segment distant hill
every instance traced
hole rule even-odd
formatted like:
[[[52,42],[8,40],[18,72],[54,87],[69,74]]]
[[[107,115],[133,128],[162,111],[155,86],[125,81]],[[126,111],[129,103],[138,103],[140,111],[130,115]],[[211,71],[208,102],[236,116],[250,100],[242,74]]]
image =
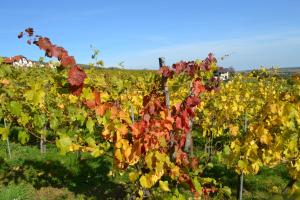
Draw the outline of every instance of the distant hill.
[[[288,67],[284,68],[279,68],[279,71],[285,73],[300,73],[300,67]]]
[[[300,74],[300,67],[281,67],[283,68],[278,68],[278,70],[279,74],[289,76],[289,75]],[[250,72],[254,70],[258,70],[256,69],[252,69],[250,70],[244,70],[238,71],[236,72],[246,73]],[[267,68],[270,70],[273,68]]]

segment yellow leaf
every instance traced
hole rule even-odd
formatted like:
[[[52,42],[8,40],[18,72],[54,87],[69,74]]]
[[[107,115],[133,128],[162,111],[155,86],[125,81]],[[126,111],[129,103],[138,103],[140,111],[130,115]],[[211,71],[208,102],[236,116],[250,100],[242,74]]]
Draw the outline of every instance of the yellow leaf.
[[[116,126],[118,132],[122,135],[124,135],[128,133],[128,129],[126,125],[124,124],[118,124],[120,125]]]
[[[175,166],[171,168],[171,178],[173,179],[177,179],[175,178],[179,177],[180,174],[180,170],[178,166]]]
[[[150,180],[148,179],[143,175],[144,176],[141,176],[140,180],[139,180],[142,187],[145,188],[151,188]]]
[[[271,104],[270,107],[271,113],[276,113],[277,112],[277,108],[276,104]]]
[[[111,131],[106,127],[105,127],[103,132],[102,133],[103,137],[107,140],[110,140],[111,138]]]
[[[103,154],[103,150],[101,150],[97,148],[96,148],[92,151],[91,155],[94,157],[98,157]]]
[[[152,159],[153,153],[150,153],[146,155],[145,160],[146,164],[149,169],[152,169]]]
[[[160,115],[162,119],[166,119],[166,113],[164,111],[160,111]]]
[[[129,179],[131,182],[135,182],[139,176],[139,173],[135,172],[130,172],[129,175]]]
[[[107,175],[108,176],[113,176],[114,174],[112,170],[111,169]]]
[[[229,132],[231,136],[237,136],[239,132],[239,127],[235,125],[230,125],[229,128]]]
[[[116,149],[115,154],[115,158],[119,160],[119,161],[123,161],[123,157],[120,149]]]
[[[78,97],[74,95],[69,95],[69,99],[71,103],[75,103],[78,102]]]
[[[226,96],[221,96],[221,101],[225,101],[224,102],[227,100]]]
[[[58,104],[58,107],[62,109],[64,109],[64,104],[60,103],[62,104]]]
[[[104,93],[101,93],[100,97],[102,102],[105,102],[109,100],[109,98],[110,98],[108,93],[106,92],[102,92]]]
[[[125,121],[129,124],[133,123],[131,122],[131,118],[130,117],[126,112],[120,111],[118,115],[119,115],[120,120],[124,120]]]
[[[167,147],[167,143],[164,137],[159,137],[158,140],[159,142],[161,147]]]
[[[138,192],[140,197],[142,198],[143,196],[143,190],[139,190],[139,192]]]
[[[9,80],[5,79],[1,80],[0,83],[2,83],[3,85],[7,85],[11,82]]]
[[[164,191],[166,192],[170,191],[169,187],[168,186],[168,181],[161,181],[160,179],[159,184],[160,188]]]
[[[238,106],[234,101],[232,106],[233,107],[231,107],[233,112],[239,111],[238,110]]]
[[[128,148],[123,148],[125,149],[124,152],[125,157],[128,159],[132,153],[132,148],[126,147]]]
[[[295,167],[298,172],[300,171],[300,159],[298,159],[295,164]]]
[[[155,155],[156,159],[160,162],[164,162],[166,158],[166,154],[158,152],[157,150],[155,153]]]
[[[71,144],[69,150],[72,151],[78,151],[80,147],[80,145],[76,144]]]
[[[261,134],[260,141],[260,142],[268,145],[270,144],[273,138],[272,137],[269,133],[265,132],[262,136]]]

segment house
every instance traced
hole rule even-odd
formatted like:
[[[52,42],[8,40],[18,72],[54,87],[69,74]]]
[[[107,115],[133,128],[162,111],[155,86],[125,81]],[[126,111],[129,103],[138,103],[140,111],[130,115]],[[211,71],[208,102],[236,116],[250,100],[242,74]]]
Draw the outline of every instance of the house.
[[[221,73],[220,75],[220,79],[224,81],[229,79],[229,72],[228,71],[224,73]]]
[[[33,66],[33,62],[29,60],[25,57],[21,55],[17,55],[17,56],[10,57],[8,58],[4,58],[3,63],[11,65],[15,67],[31,67]]]
[[[232,68],[227,68],[219,67],[217,71],[215,73],[214,71],[214,76],[218,78],[220,78],[220,80],[224,81],[229,80],[230,76],[234,73],[234,69]]]

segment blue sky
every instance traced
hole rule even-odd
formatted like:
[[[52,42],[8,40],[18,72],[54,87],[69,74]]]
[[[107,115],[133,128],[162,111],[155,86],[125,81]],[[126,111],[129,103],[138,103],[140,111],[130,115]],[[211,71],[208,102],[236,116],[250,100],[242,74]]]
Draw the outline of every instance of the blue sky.
[[[74,55],[79,63],[91,63],[91,44],[100,50],[100,58],[104,60],[105,66],[114,66],[123,61],[126,68],[141,68],[158,69],[158,57],[164,56],[168,65],[181,60],[193,60],[198,58],[202,59],[210,52],[214,53],[218,58],[226,54],[231,54],[223,61],[219,61],[220,65],[227,67],[232,66],[238,69],[248,69],[263,66],[300,66],[300,0],[254,0],[244,1],[216,0],[206,1],[196,0],[192,1],[162,0],[134,1],[128,0],[102,1],[98,0],[72,1],[67,0],[37,1],[29,0],[23,1],[12,0],[1,2],[0,13],[1,20],[0,37],[0,56],[11,56],[21,54],[35,61],[44,54],[37,47],[26,45],[26,41],[17,40],[17,34],[28,27],[33,27],[37,34],[49,37],[53,43],[63,46],[68,50],[70,55]]]

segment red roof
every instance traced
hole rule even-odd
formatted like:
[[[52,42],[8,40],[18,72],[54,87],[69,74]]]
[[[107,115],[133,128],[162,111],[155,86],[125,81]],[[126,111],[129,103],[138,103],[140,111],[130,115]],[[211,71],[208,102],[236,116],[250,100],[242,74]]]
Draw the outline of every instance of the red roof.
[[[9,58],[5,58],[3,62],[7,64],[11,64],[15,62],[17,62],[24,58],[24,59],[29,60],[27,58],[21,55],[16,55],[18,56],[14,56]]]

